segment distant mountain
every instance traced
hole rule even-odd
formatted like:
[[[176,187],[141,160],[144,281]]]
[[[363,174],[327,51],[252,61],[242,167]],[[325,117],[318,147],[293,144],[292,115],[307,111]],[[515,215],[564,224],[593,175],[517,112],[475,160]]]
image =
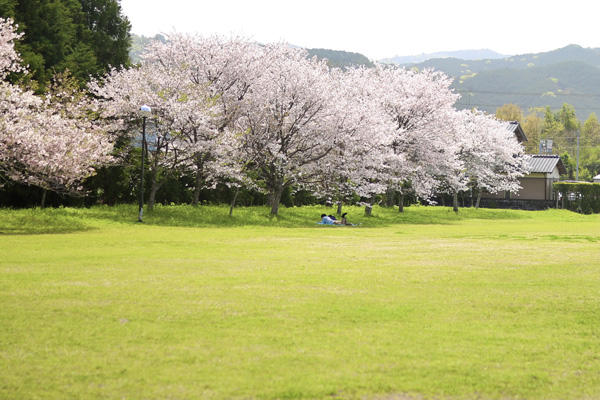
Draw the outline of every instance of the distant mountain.
[[[523,69],[502,69],[487,71],[483,71],[472,76],[463,76],[454,82],[454,87],[462,96],[457,105],[460,108],[470,108],[474,107],[494,113],[497,108],[507,103],[513,103],[518,105],[526,111],[530,108],[550,106],[553,110],[561,107],[563,103],[568,103],[574,106],[580,118],[585,118],[592,112],[600,113],[600,69],[580,61],[569,61],[546,66]]]
[[[429,53],[428,54],[424,53],[419,55],[403,56],[397,56],[380,60],[380,62],[387,64],[401,64],[418,63],[426,61],[430,59],[453,58],[467,60],[496,59],[508,57],[489,49],[480,49],[478,50],[465,50],[441,52]]]
[[[580,61],[600,68],[600,49],[596,48],[586,48],[576,45],[570,45],[563,48],[547,52],[539,53],[533,53],[507,57],[500,59],[490,59],[470,60],[455,58],[444,58],[432,59],[419,63],[412,63],[400,64],[407,67],[432,68],[439,69],[452,76],[458,76],[462,74],[468,74],[500,69],[522,69],[550,65],[563,62],[574,61]]]
[[[317,48],[307,49],[310,56],[316,56],[321,59],[327,59],[329,65],[333,67],[344,68],[352,66],[360,66],[373,67],[374,65],[367,57],[359,53]]]
[[[589,113],[594,112],[600,115],[600,48],[586,48],[576,45],[570,45],[563,48],[547,52],[526,54],[508,57],[502,59],[470,60],[454,58],[438,58],[419,63],[403,64],[408,68],[433,68],[444,72],[455,79],[453,87],[463,96],[456,106],[464,108],[475,107],[493,113],[499,107],[507,103],[517,104],[526,111],[530,108],[549,106],[554,109],[559,108],[564,103],[573,104],[580,118],[586,118]]]

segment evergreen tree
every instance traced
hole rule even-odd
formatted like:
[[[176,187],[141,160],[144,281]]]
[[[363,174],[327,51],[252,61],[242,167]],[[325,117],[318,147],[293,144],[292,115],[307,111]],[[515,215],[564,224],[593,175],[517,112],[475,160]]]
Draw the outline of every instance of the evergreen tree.
[[[131,26],[127,18],[121,14],[120,0],[79,0],[85,20],[81,40],[88,44],[96,56],[98,65],[102,70],[106,70],[110,66],[118,67],[129,63],[129,49],[131,42],[130,32]]]
[[[28,65],[31,79],[37,83],[39,92],[43,92],[54,74],[69,69],[82,85],[92,75],[99,75],[108,69],[109,65],[117,66],[129,64],[128,51],[130,44],[130,24],[127,18],[121,14],[120,0],[0,0],[0,16],[13,18],[19,26],[19,31],[24,32],[24,37],[16,44],[24,64]]]

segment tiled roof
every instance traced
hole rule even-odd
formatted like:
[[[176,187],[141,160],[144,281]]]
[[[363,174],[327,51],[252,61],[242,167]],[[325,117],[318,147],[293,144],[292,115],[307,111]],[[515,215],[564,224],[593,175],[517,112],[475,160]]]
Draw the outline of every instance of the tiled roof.
[[[560,174],[565,174],[566,170],[559,156],[557,155],[532,155],[529,162],[529,169],[531,173],[552,173],[555,167],[558,167]]]
[[[523,142],[527,141],[527,138],[523,130],[518,121],[509,121],[507,124],[507,128],[509,131],[514,133],[516,137],[519,142]]]

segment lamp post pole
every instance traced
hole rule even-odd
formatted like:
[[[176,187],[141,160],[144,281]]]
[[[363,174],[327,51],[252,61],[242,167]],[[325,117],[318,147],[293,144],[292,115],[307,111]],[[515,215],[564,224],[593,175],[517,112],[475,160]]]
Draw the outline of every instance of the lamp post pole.
[[[579,156],[580,138],[580,131],[578,128],[576,137],[577,141],[577,149],[576,158],[577,156],[576,163],[576,181],[580,180],[579,179]]]
[[[144,192],[144,176],[146,141],[145,133],[146,125],[146,120],[147,116],[144,114],[151,112],[151,108],[147,105],[143,105],[140,109],[143,113],[142,120],[142,137],[141,160],[141,171],[139,189],[139,205],[138,222],[143,222],[143,214]]]

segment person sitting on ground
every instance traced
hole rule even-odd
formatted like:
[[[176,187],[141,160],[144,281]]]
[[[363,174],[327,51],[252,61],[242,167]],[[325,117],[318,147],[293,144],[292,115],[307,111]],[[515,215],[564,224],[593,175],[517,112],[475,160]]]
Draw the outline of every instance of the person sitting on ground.
[[[321,214],[321,220],[319,223],[319,224],[330,225],[334,224],[333,220],[328,216],[325,214]]]
[[[360,224],[353,224],[348,222],[346,217],[347,213],[343,213],[340,220],[334,219],[336,218],[331,215],[321,214],[321,221],[317,223],[319,224],[328,225],[339,225],[356,226]]]
[[[325,214],[321,214],[321,222],[320,220],[319,224],[329,225],[338,224],[341,222],[337,221],[336,221],[330,218],[331,217]]]

